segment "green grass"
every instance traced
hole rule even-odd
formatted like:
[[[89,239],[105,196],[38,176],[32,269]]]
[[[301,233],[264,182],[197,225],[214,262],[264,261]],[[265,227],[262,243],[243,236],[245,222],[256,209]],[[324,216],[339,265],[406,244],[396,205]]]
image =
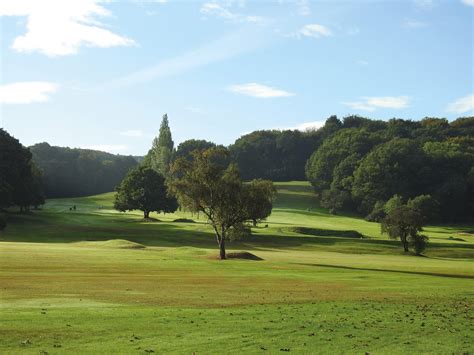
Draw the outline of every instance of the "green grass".
[[[216,260],[217,247],[211,230],[204,220],[186,213],[152,216],[160,222],[144,222],[140,213],[118,213],[112,209],[113,193],[83,198],[49,200],[43,210],[26,215],[10,214],[8,227],[0,237],[0,353],[151,353],[277,353],[290,351],[300,353],[461,353],[474,351],[472,313],[474,281],[474,243],[473,226],[430,226],[425,230],[432,239],[425,257],[404,255],[399,244],[380,235],[380,226],[351,216],[333,216],[318,207],[307,182],[277,183],[279,193],[272,216],[257,229],[251,239],[229,244],[229,251],[248,251],[265,260]],[[193,219],[196,223],[172,222],[180,218]],[[77,211],[68,211],[75,204]],[[365,238],[353,238],[361,233]]]

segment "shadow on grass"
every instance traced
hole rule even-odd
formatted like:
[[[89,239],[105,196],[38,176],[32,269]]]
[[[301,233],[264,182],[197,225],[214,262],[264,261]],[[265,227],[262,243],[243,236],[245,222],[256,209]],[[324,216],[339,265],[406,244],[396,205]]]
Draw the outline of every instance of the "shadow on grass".
[[[313,263],[294,263],[292,264],[299,265],[316,267],[331,268],[364,271],[385,272],[396,273],[409,274],[427,276],[447,277],[452,278],[470,279],[474,279],[474,276],[469,275],[451,274],[424,272],[411,271],[399,270],[381,269],[369,268],[355,267],[336,265],[323,264]]]

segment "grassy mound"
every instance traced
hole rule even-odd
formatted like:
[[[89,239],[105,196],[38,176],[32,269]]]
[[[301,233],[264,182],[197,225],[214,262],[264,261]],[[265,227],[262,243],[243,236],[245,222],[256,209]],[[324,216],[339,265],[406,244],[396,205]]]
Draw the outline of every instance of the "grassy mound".
[[[293,227],[288,229],[289,231],[301,234],[309,235],[314,236],[334,237],[347,238],[361,239],[365,237],[364,235],[357,231],[353,230],[337,230],[323,229],[303,227]]]
[[[177,218],[179,219],[174,219],[173,222],[178,223],[197,223],[194,220],[185,218]]]
[[[113,240],[87,242],[88,245],[91,245],[109,248],[120,249],[142,249],[146,248],[144,245],[126,240],[122,239],[111,239]]]
[[[239,259],[250,260],[259,261],[264,260],[254,254],[247,252],[231,252],[226,255],[228,259]]]

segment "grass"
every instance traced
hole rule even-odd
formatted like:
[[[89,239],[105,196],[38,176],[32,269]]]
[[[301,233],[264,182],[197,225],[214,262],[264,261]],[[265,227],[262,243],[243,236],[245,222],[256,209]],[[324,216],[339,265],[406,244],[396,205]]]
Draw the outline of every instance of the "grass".
[[[27,215],[13,214],[9,216],[9,226],[0,236],[0,353],[173,353],[283,353],[461,353],[474,351],[472,321],[474,274],[474,226],[429,226],[425,231],[432,239],[425,258],[402,254],[400,244],[380,236],[380,226],[351,216],[334,216],[317,207],[308,184],[300,182],[277,183],[278,196],[272,216],[254,232],[252,239],[229,244],[229,252],[248,251],[264,260],[216,260],[217,247],[211,230],[199,216],[182,213],[152,216],[161,222],[143,221],[140,213],[118,213],[111,208],[113,193],[83,198],[50,200],[42,210]],[[77,211],[68,211],[75,204]],[[364,238],[353,238],[360,233]]]

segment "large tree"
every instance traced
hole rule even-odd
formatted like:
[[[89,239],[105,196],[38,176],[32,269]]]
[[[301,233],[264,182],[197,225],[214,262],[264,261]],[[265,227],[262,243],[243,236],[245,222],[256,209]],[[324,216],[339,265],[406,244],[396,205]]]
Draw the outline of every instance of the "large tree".
[[[171,171],[171,189],[176,195],[181,206],[190,211],[204,214],[213,228],[220,251],[220,258],[225,260],[226,256],[225,242],[230,238],[230,232],[232,228],[240,228],[242,224],[252,221],[255,216],[259,219],[264,218],[271,213],[271,207],[263,206],[257,215],[250,212],[249,206],[256,205],[261,206],[260,200],[271,201],[273,193],[272,182],[251,182],[245,185],[241,180],[239,172],[235,164],[230,164],[228,150],[222,147],[215,147],[202,151],[195,151],[191,160],[183,158],[178,159],[173,163]],[[264,184],[269,188],[260,188]]]
[[[422,231],[423,217],[419,211],[404,205],[392,208],[388,213],[386,217],[382,220],[381,229],[383,234],[388,234],[389,237],[393,239],[400,239],[405,252],[409,252],[409,246],[413,244],[416,254],[420,254],[425,248],[428,238],[418,233]]]
[[[158,137],[156,137],[153,141],[152,147],[145,158],[143,164],[151,167],[164,176],[167,176],[169,171],[170,165],[172,161],[173,156],[174,142],[173,142],[167,114],[164,114],[161,124]]]
[[[176,199],[168,194],[168,190],[165,183],[165,178],[153,169],[145,166],[141,166],[132,170],[124,179],[117,188],[117,193],[115,197],[114,208],[120,211],[126,211],[139,210],[143,211],[144,218],[149,218],[150,212],[157,212],[172,213],[178,208]]]

